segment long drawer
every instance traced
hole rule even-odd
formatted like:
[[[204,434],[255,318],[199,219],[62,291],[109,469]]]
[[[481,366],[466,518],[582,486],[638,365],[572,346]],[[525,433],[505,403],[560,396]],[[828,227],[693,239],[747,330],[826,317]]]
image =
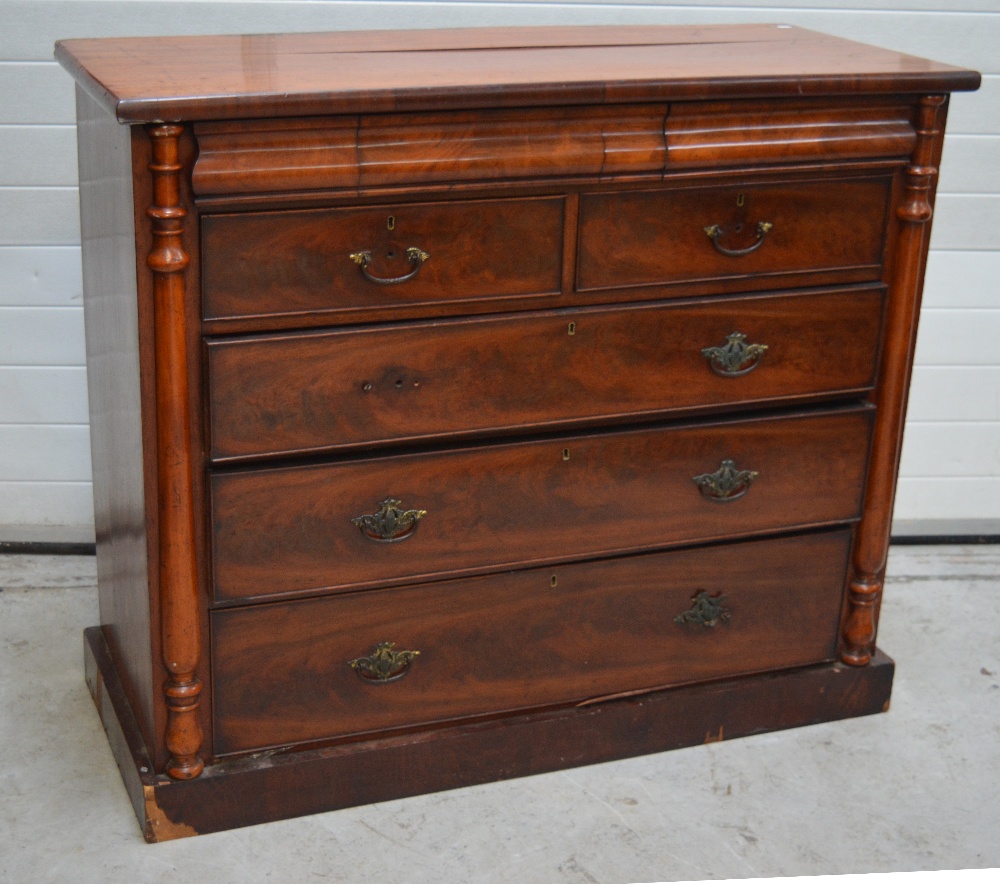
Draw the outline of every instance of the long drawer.
[[[362,208],[299,210],[237,214],[207,214],[202,221],[203,259],[203,307],[205,318],[376,311],[397,307],[444,307],[470,301],[559,294],[561,287],[564,200],[560,197],[387,205]]]
[[[687,304],[665,303],[387,326],[211,340],[207,345],[212,458],[219,460],[335,448],[565,423],[865,391],[874,383],[883,296],[882,287],[819,293],[713,299]]]
[[[212,613],[213,696],[215,749],[224,754],[555,704],[577,703],[606,695],[827,661],[835,654],[850,534],[848,530],[786,539],[745,543],[339,596],[219,611]]]
[[[874,409],[861,405],[816,412],[553,438],[543,440],[292,467],[217,472],[210,478],[214,587],[219,601],[316,590],[340,590],[613,553],[855,519],[859,511]]]
[[[580,198],[577,290],[611,289],[626,286],[659,285],[706,280],[745,279],[745,286],[775,288],[783,277],[833,282],[875,280],[881,273],[891,178],[883,177],[767,184],[592,193]]]

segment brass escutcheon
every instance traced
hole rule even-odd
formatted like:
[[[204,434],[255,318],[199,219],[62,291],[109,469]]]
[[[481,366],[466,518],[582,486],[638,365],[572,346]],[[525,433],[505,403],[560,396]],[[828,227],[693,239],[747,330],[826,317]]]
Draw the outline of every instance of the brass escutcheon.
[[[699,625],[706,628],[711,628],[730,620],[731,613],[722,606],[727,597],[720,593],[715,596],[710,596],[705,590],[701,590],[693,598],[691,608],[674,618],[675,623],[682,626],[689,624]]]
[[[744,496],[755,478],[760,474],[756,471],[737,469],[734,461],[730,459],[722,460],[720,467],[712,473],[703,474],[693,477],[693,481],[697,484],[702,495],[707,499],[718,502],[730,502]]]
[[[746,335],[739,332],[734,332],[727,336],[725,345],[715,347],[708,347],[701,350],[702,355],[706,357],[713,372],[724,377],[737,377],[747,374],[756,368],[761,358],[768,349],[768,345],[755,343],[746,344]]]
[[[383,684],[400,679],[409,671],[412,661],[421,652],[409,650],[398,651],[394,650],[395,642],[381,642],[375,648],[371,654],[351,660],[348,665],[355,671],[362,680],[378,684]]]
[[[366,537],[379,542],[392,542],[404,540],[416,530],[417,524],[428,512],[421,509],[402,509],[400,499],[387,498],[379,504],[379,508],[375,513],[358,516],[350,520]]]

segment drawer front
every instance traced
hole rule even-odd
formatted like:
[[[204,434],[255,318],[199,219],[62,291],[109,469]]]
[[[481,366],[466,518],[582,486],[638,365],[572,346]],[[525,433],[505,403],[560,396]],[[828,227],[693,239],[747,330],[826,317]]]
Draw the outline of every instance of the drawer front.
[[[217,460],[323,449],[599,419],[868,390],[873,383],[881,324],[882,289],[821,294],[708,300],[695,305],[650,305],[372,328],[366,330],[262,336],[209,342],[208,352],[212,457]]]
[[[211,478],[214,587],[220,601],[293,592],[352,588],[643,549],[677,543],[747,535],[759,531],[851,520],[859,514],[873,408],[861,406],[816,413],[565,437],[548,440],[305,466],[217,473]]]
[[[561,288],[564,201],[561,197],[452,203],[406,204],[382,207],[207,215],[202,219],[203,307],[205,318],[220,318],[370,311],[421,306],[448,310],[442,305],[514,297],[557,295]]]
[[[880,277],[891,179],[872,179],[590,194],[580,198],[577,290],[586,290],[753,277],[744,287],[771,288],[793,274],[800,281],[870,281]]]
[[[834,657],[851,532],[836,532],[528,571],[463,580],[214,612],[212,618],[215,748],[223,754],[557,704],[578,703],[608,695],[826,661]]]

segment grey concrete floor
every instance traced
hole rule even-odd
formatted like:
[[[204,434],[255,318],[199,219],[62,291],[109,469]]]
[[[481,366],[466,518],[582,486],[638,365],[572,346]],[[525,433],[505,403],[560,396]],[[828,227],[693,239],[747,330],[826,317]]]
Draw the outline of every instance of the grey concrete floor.
[[[0,555],[0,882],[307,882],[484,882],[626,884],[640,882],[998,867],[1000,851],[1000,546],[893,548],[879,645],[898,662],[892,709],[886,714],[326,814],[156,845],[144,844],[82,677],[81,632],[98,620],[92,558]]]

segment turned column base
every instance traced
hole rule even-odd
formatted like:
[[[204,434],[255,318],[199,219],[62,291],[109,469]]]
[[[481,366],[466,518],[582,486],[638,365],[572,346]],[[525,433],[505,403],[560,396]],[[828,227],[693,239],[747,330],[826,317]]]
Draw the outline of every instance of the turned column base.
[[[873,577],[864,577],[852,581],[848,590],[848,610],[843,631],[843,647],[841,653],[841,660],[848,665],[859,667],[868,665],[872,659],[875,652],[875,642],[878,616],[883,584],[881,579]]]

